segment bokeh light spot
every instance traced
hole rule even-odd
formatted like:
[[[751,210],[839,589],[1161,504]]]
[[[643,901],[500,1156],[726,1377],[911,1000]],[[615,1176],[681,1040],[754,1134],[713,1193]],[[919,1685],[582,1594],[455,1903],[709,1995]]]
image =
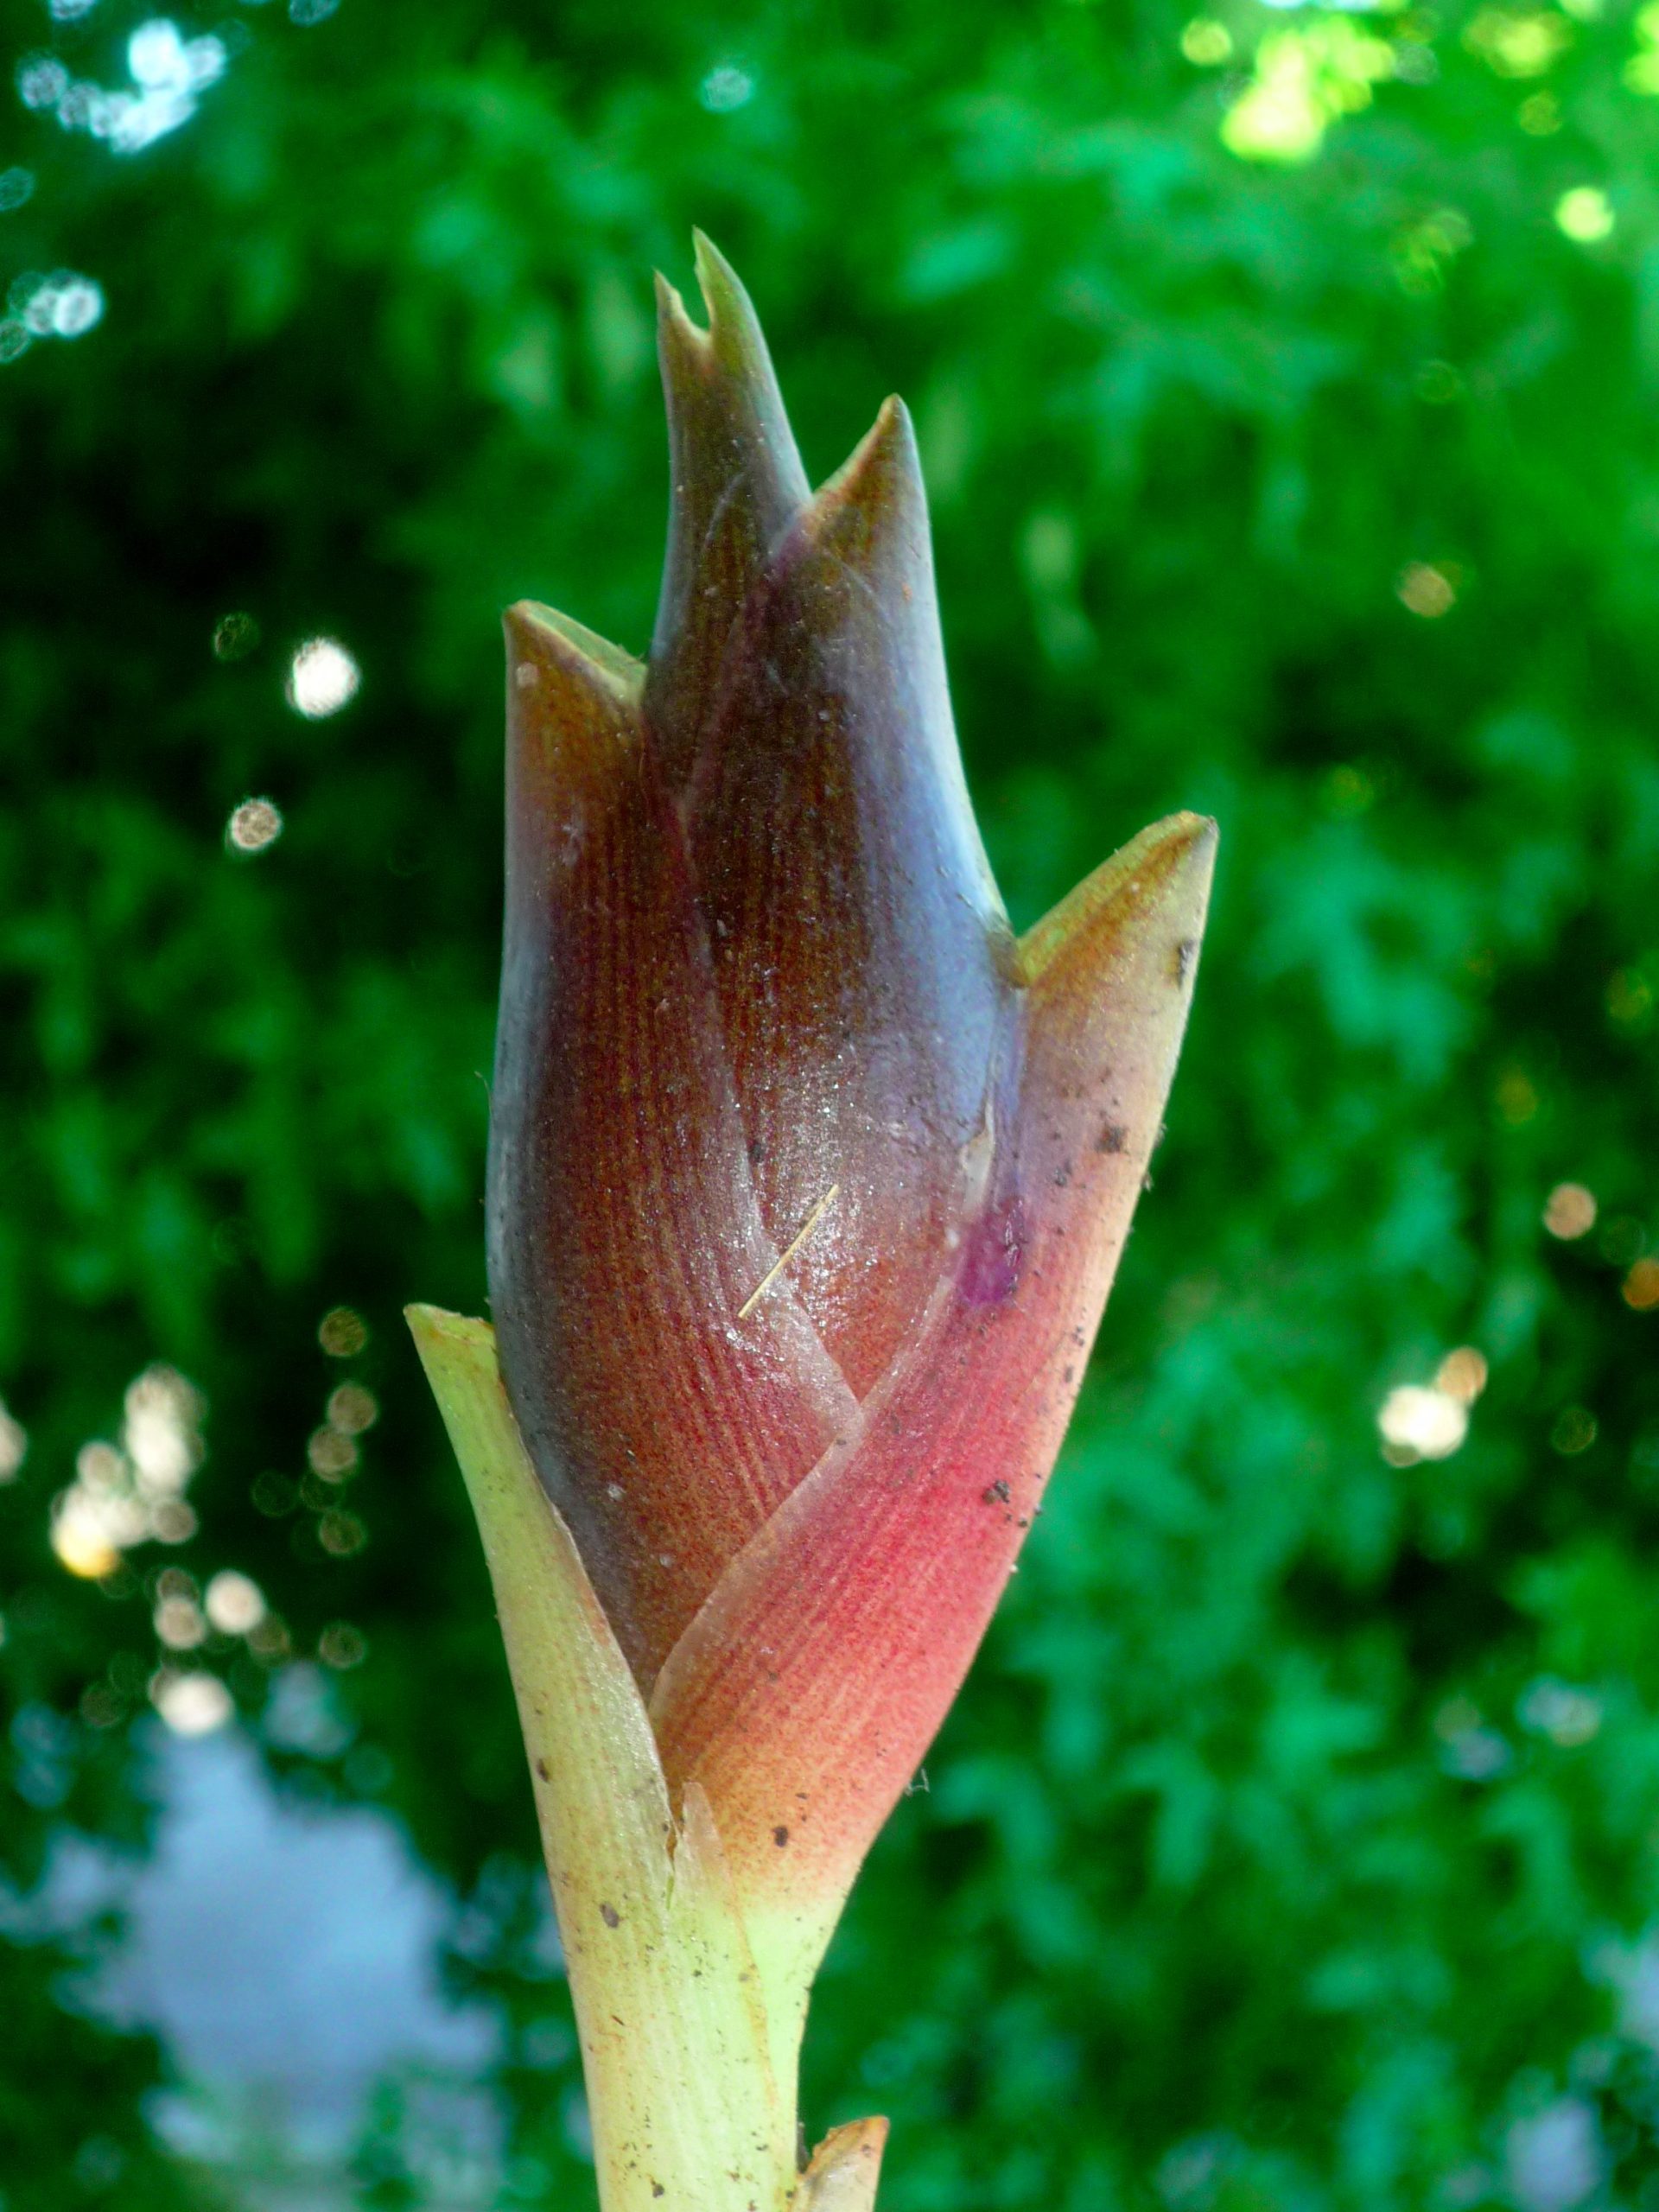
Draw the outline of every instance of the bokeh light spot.
[[[87,1685],[78,1703],[82,1719],[92,1728],[101,1730],[117,1726],[125,1716],[125,1702],[118,1691],[110,1683],[100,1681]]]
[[[1523,1069],[1511,1066],[1501,1072],[1495,1088],[1494,1101],[1499,1118],[1508,1126],[1514,1128],[1522,1127],[1537,1116],[1541,1103],[1540,1094],[1535,1083]]]
[[[1659,1309],[1659,1260],[1650,1257],[1642,1257],[1632,1265],[1623,1283],[1621,1294],[1625,1303],[1635,1311],[1648,1312]]]
[[[1512,1764],[1512,1751],[1503,1735],[1485,1723],[1478,1709],[1467,1696],[1460,1694],[1446,1700],[1434,1715],[1433,1728],[1440,1744],[1440,1763],[1443,1771],[1457,1779],[1482,1784],[1497,1779]]]
[[[196,1516],[182,1495],[203,1456],[198,1427],[205,1408],[200,1395],[175,1369],[156,1363],[137,1377],[125,1392],[121,1446],[95,1439],[77,1453],[75,1481],[53,1502],[50,1541],[61,1564],[78,1576],[102,1580],[115,1573],[125,1549],[150,1539],[173,1544],[186,1541],[196,1531]],[[185,1582],[181,1588],[194,1596],[194,1585]]]
[[[276,1614],[266,1612],[260,1621],[246,1632],[248,1649],[264,1663],[275,1664],[287,1658],[291,1651],[291,1640],[285,1623]]]
[[[104,297],[101,288],[91,279],[75,276],[54,286],[51,296],[51,328],[54,334],[65,339],[78,337],[92,328],[103,318]]]
[[[1436,406],[1451,405],[1461,397],[1465,389],[1464,378],[1455,365],[1441,359],[1431,359],[1420,365],[1414,377],[1414,388],[1418,397],[1427,404]]]
[[[359,1383],[345,1383],[330,1394],[327,1407],[327,1420],[334,1428],[348,1436],[362,1433],[372,1426],[378,1417],[379,1407],[372,1393]]]
[[[168,1500],[156,1507],[151,1517],[152,1532],[157,1541],[173,1545],[187,1542],[196,1533],[199,1523],[194,1510],[182,1500]]]
[[[1449,1352],[1440,1364],[1434,1379],[1434,1388],[1465,1407],[1472,1404],[1484,1390],[1489,1376],[1488,1363],[1484,1355],[1474,1346],[1460,1346]]]
[[[1385,1446],[1392,1448],[1397,1464],[1410,1464],[1421,1459],[1440,1459],[1450,1457],[1465,1443],[1469,1424],[1467,1404],[1442,1388],[1401,1384],[1389,1392],[1377,1414],[1377,1427]]]
[[[1560,1411],[1552,1427],[1550,1440],[1553,1448],[1563,1456],[1579,1456],[1591,1448],[1597,1440],[1599,1427],[1594,1415],[1581,1405],[1569,1405]]]
[[[358,1448],[351,1437],[329,1424],[316,1430],[308,1440],[307,1450],[308,1462],[315,1473],[329,1482],[340,1482],[356,1466]]]
[[[152,1624],[158,1639],[169,1649],[179,1650],[194,1649],[206,1640],[208,1627],[206,1617],[194,1597],[182,1594],[163,1596],[156,1608]]]
[[[1626,63],[1623,73],[1624,84],[1633,92],[1643,97],[1659,97],[1659,0],[1651,0],[1637,12],[1634,23],[1638,49]]]
[[[1549,1235],[1564,1241],[1573,1241],[1585,1236],[1594,1227],[1599,1209],[1595,1196],[1584,1184],[1568,1181],[1559,1184],[1550,1192],[1541,1216],[1543,1225]]]
[[[734,111],[748,104],[754,95],[756,86],[753,73],[735,63],[726,62],[711,68],[701,82],[698,96],[701,104],[709,113],[722,114]]]
[[[369,1333],[366,1325],[354,1310],[342,1306],[332,1309],[325,1314],[319,1326],[318,1338],[323,1351],[332,1357],[343,1358],[354,1357],[366,1346]]]
[[[344,645],[335,639],[319,636],[308,640],[296,650],[291,662],[284,692],[289,703],[302,716],[315,720],[326,718],[342,709],[359,691],[361,677],[358,663]]]
[[[1553,219],[1565,237],[1578,244],[1595,244],[1605,239],[1615,228],[1615,215],[1606,193],[1599,188],[1585,186],[1572,188],[1562,194],[1555,204]]]
[[[1611,1019],[1622,1027],[1631,1027],[1644,1022],[1654,1007],[1653,986],[1639,968],[1619,969],[1610,977],[1605,992],[1605,1001]]]
[[[202,1736],[214,1732],[231,1719],[234,1708],[229,1688],[218,1677],[203,1670],[176,1671],[163,1668],[153,1680],[150,1688],[150,1698],[164,1723],[175,1733],[188,1737]]]
[[[1211,67],[1221,66],[1230,58],[1234,49],[1233,35],[1224,23],[1214,18],[1200,16],[1191,20],[1182,30],[1179,47],[1185,58],[1197,67]]]
[[[349,1623],[335,1622],[324,1629],[319,1639],[318,1656],[328,1666],[339,1670],[350,1669],[362,1663],[368,1653],[367,1640],[359,1630]]]
[[[29,1450],[27,1432],[8,1409],[3,1401],[0,1401],[0,1484],[8,1484],[18,1478]]]
[[[215,658],[223,662],[234,662],[244,658],[256,649],[260,641],[260,626],[254,615],[245,611],[232,611],[223,616],[213,630],[212,647]]]
[[[54,107],[70,86],[70,73],[63,63],[50,54],[35,54],[26,57],[18,66],[16,81],[20,99],[25,106],[35,111]]]
[[[335,1557],[349,1557],[362,1549],[367,1540],[367,1530],[363,1522],[355,1515],[336,1509],[324,1512],[318,1524],[318,1536],[324,1550]]]
[[[247,1575],[232,1568],[218,1572],[207,1584],[203,1601],[206,1615],[213,1628],[225,1634],[246,1635],[264,1618],[267,1610],[265,1599],[257,1583]]]
[[[156,1365],[145,1370],[128,1389],[124,1400],[123,1448],[137,1471],[140,1491],[151,1498],[181,1493],[201,1457],[198,1430],[203,1408],[200,1395],[184,1376],[168,1366]]]
[[[269,798],[257,798],[243,801],[233,810],[226,826],[226,837],[228,847],[234,851],[251,854],[264,850],[280,836],[284,827],[283,815]]]
[[[1456,603],[1457,591],[1453,579],[1445,568],[1423,562],[1413,562],[1402,570],[1395,582],[1396,596],[1409,613],[1430,621],[1446,616]]]
[[[82,1579],[95,1580],[112,1572],[120,1563],[120,1553],[107,1533],[105,1517],[94,1500],[77,1486],[61,1495],[54,1510],[51,1527],[51,1544],[61,1564],[71,1573]]]
[[[1374,85],[1395,73],[1395,47],[1342,17],[1326,17],[1301,28],[1268,34],[1257,48],[1252,79],[1224,118],[1220,135],[1227,149],[1241,159],[1291,164],[1309,161],[1319,152],[1328,129],[1343,116],[1360,111],[1371,104]]]
[[[1648,1238],[1645,1224],[1640,1218],[1630,1214],[1618,1214],[1605,1218],[1599,1225],[1596,1243],[1602,1257],[1611,1264],[1622,1268],[1627,1268],[1647,1251]]]
[[[1472,244],[1473,230],[1468,218],[1459,207],[1441,206],[1426,216],[1402,226],[1391,239],[1389,251],[1395,278],[1403,291],[1413,297],[1429,297],[1443,290],[1450,265]]]
[[[34,339],[73,340],[92,328],[102,318],[105,302],[101,287],[94,281],[70,270],[60,270],[46,277],[32,272],[16,280],[8,289],[7,300],[10,312],[3,327],[15,334],[7,341],[7,358],[16,358]]]
[[[85,130],[118,155],[135,154],[188,121],[195,111],[200,92],[224,75],[230,51],[226,39],[213,33],[186,40],[175,22],[154,17],[136,26],[127,40],[126,57],[130,86],[110,91],[93,81],[74,81],[66,66],[52,55],[29,56],[18,70],[18,94],[30,108],[55,110],[57,121],[66,130]],[[78,0],[53,0],[52,12],[63,21],[86,11]]]
[[[1518,10],[1488,6],[1476,15],[1464,33],[1464,44],[1497,76],[1520,80],[1545,74],[1565,51],[1573,38],[1571,25],[1554,10]]]
[[[1504,2201],[1520,2212],[1569,2212],[1602,2196],[1605,2158],[1594,2107],[1582,2097],[1560,2096],[1540,2109],[1513,2119],[1505,2131],[1503,2171]]]
[[[1522,1726],[1564,1748],[1573,1748],[1592,1740],[1600,1730],[1604,1716],[1602,1700],[1592,1693],[1546,1675],[1529,1684],[1517,1702],[1516,1716]]]
[[[1325,778],[1319,793],[1325,811],[1337,820],[1352,819],[1370,810],[1376,799],[1376,784],[1363,769],[1352,764],[1343,763],[1332,767]]]
[[[289,1477],[272,1471],[266,1471],[257,1477],[251,1487],[251,1496],[256,1509],[269,1518],[279,1518],[294,1510],[298,1502],[297,1486]]]

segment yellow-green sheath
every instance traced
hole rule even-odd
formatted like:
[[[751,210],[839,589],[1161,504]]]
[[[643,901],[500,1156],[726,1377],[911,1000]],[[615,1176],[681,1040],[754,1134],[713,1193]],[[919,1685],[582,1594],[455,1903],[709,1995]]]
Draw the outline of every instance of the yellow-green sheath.
[[[766,2006],[718,1839],[700,1791],[675,1818],[644,1703],[570,1537],[531,1467],[501,1384],[489,1325],[417,1305],[408,1319],[472,1497],[493,1582],[528,1754],[582,2043],[602,2212],[779,2212],[792,2201],[816,2212],[858,2212],[873,2202],[883,2125],[868,2121],[830,2137],[804,2178],[796,2172],[794,2051],[772,2053]]]

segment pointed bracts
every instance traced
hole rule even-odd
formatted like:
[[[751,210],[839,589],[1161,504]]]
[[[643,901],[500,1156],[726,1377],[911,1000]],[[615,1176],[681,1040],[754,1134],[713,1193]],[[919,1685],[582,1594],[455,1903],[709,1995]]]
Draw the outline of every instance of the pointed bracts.
[[[667,777],[682,783],[709,716],[733,625],[766,569],[772,550],[808,501],[810,491],[758,319],[735,274],[707,238],[696,233],[696,267],[710,320],[706,331],[692,324],[678,293],[658,277],[658,341],[669,423],[671,492],[669,532],[660,601],[650,658],[649,709]]]
[[[1020,942],[1011,935],[969,806],[949,704],[924,493],[908,416],[893,399],[839,474],[810,492],[753,310],[728,266],[699,238],[706,329],[662,286],[660,341],[670,424],[671,514],[661,608],[644,665],[550,610],[526,604],[509,613],[507,908],[488,1176],[489,1265],[501,1370],[514,1430],[631,1688],[620,1702],[651,1742],[669,1819],[717,1858],[763,1991],[773,2072],[789,2064],[813,1970],[860,1860],[949,1708],[1040,1502],[1157,1135],[1190,1001],[1214,852],[1213,824],[1180,814],[1142,833]],[[825,2207],[874,2175],[878,2135],[843,2142],[812,2183]]]

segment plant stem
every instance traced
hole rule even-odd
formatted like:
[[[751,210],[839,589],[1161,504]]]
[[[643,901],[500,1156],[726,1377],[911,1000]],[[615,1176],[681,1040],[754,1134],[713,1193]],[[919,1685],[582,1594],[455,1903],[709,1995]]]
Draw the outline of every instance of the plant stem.
[[[502,1386],[489,1325],[416,1306],[408,1317],[471,1495],[492,1577],[531,1767],[582,2050],[602,2212],[868,2212],[873,2202],[886,2122],[860,2121],[828,2137],[804,2177],[797,2173],[793,2048],[785,2080],[772,2050],[767,2006],[708,1805],[695,1789],[676,1819],[645,1704],[569,1535],[531,1466]]]

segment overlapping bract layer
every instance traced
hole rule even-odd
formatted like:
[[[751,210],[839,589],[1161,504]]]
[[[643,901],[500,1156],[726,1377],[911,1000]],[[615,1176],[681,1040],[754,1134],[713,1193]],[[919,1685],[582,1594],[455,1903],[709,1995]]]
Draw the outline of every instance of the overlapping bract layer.
[[[950,716],[922,489],[906,416],[893,401],[842,474],[810,498],[759,330],[735,278],[700,242],[708,333],[665,290],[661,331],[674,462],[671,552],[648,669],[545,609],[510,614],[508,912],[492,1135],[489,1257],[503,1371],[518,1424],[651,1707],[670,1792],[704,1790],[764,1956],[808,1975],[857,1863],[949,1706],[1038,1504],[1154,1140],[1185,1016],[1211,861],[1211,825],[1182,816],[1145,833],[1019,945],[1009,934],[969,807]]]

